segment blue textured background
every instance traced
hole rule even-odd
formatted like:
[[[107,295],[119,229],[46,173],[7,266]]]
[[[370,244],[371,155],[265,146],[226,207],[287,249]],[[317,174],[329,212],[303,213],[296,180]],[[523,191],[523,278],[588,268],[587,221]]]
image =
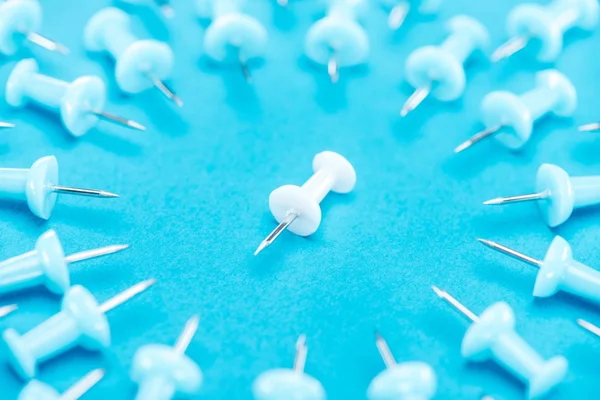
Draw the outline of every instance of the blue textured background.
[[[546,67],[520,55],[507,63],[491,66],[480,57],[468,70],[468,86],[463,99],[451,105],[429,100],[403,121],[397,113],[411,90],[403,81],[403,63],[412,49],[444,40],[443,22],[458,12],[475,16],[489,28],[495,47],[505,39],[505,17],[517,1],[484,2],[447,0],[437,18],[427,19],[413,15],[397,35],[387,30],[385,13],[374,1],[365,22],[373,50],[367,67],[342,71],[341,83],[332,88],[323,68],[315,68],[302,59],[303,35],[323,11],[316,1],[292,1],[288,10],[279,10],[274,0],[252,0],[246,9],[267,27],[270,37],[265,63],[252,67],[254,85],[245,85],[239,68],[219,69],[202,58],[203,27],[193,14],[192,1],[174,1],[178,17],[165,24],[150,8],[131,8],[137,33],[170,42],[177,57],[172,85],[186,104],[178,110],[153,91],[127,99],[116,91],[112,63],[102,56],[84,54],[80,35],[88,18],[108,2],[57,0],[43,2],[45,17],[42,33],[67,45],[74,53],[66,58],[33,48],[43,72],[69,81],[83,74],[99,74],[109,82],[110,102],[106,109],[138,120],[150,128],[143,134],[104,123],[77,142],[67,135],[56,116],[35,108],[14,112],[1,104],[0,117],[18,123],[18,129],[3,131],[0,137],[1,166],[27,167],[38,157],[51,154],[58,156],[62,184],[104,189],[122,194],[120,199],[106,200],[61,196],[49,223],[36,219],[22,203],[0,200],[0,250],[3,259],[31,250],[38,235],[53,227],[69,253],[115,243],[131,243],[130,251],[73,266],[72,282],[84,285],[102,301],[139,281],[153,276],[160,282],[144,295],[109,313],[114,345],[105,355],[75,350],[42,365],[39,378],[62,391],[94,367],[107,367],[108,375],[86,398],[131,399],[136,386],[127,379],[132,356],[138,347],[151,342],[173,343],[185,322],[194,312],[201,315],[201,326],[187,352],[203,369],[206,378],[199,399],[246,399],[255,376],[270,368],[291,366],[297,334],[307,333],[309,350],[306,371],[322,381],[330,399],[362,399],[370,380],[384,368],[373,342],[374,327],[386,337],[398,361],[423,360],[433,365],[439,377],[438,399],[477,399],[486,392],[500,399],[523,398],[523,386],[493,363],[469,364],[458,353],[468,322],[431,292],[431,283],[447,290],[476,313],[498,300],[506,300],[515,310],[518,330],[545,358],[561,353],[570,360],[570,375],[550,399],[593,398],[600,388],[597,378],[600,342],[573,323],[578,317],[600,322],[596,307],[564,294],[545,300],[532,300],[535,269],[491,252],[474,241],[478,236],[495,240],[541,258],[556,233],[567,238],[580,260],[598,266],[599,212],[593,208],[578,212],[563,226],[553,232],[543,224],[533,203],[496,208],[482,206],[482,201],[497,196],[531,192],[539,163],[554,162],[575,175],[599,173],[600,139],[594,134],[577,132],[576,125],[599,120],[600,34],[570,33],[557,67],[573,80],[581,103],[573,119],[549,119],[539,124],[525,150],[515,156],[491,141],[454,156],[452,148],[479,129],[479,102],[490,90],[505,89],[520,92],[532,88],[535,70]],[[283,184],[300,184],[310,176],[313,154],[328,149],[344,154],[354,165],[359,179],[354,193],[346,196],[330,195],[323,203],[324,218],[318,233],[305,239],[286,233],[258,258],[251,253],[274,226],[267,202],[270,191]],[[0,322],[0,328],[13,327],[23,333],[59,310],[59,299],[41,289],[4,297],[2,303],[18,302],[20,310]],[[22,384],[6,366],[0,369],[0,398],[14,399]],[[16,59],[2,60],[0,83],[5,81]]]

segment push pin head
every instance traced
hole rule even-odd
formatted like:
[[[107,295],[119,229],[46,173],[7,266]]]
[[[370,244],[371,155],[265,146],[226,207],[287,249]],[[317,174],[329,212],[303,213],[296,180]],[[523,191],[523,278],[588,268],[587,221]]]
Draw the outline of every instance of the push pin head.
[[[240,13],[231,13],[223,16],[214,21],[206,30],[204,40],[204,48],[207,55],[212,59],[220,63],[227,62],[238,63],[241,59],[245,62],[257,58],[265,57],[264,56],[268,36],[264,27],[255,19],[247,15]]]

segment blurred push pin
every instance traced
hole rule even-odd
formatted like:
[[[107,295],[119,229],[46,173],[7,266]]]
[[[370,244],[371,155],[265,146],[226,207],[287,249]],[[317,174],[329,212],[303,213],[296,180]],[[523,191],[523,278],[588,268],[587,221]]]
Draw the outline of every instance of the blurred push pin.
[[[41,27],[42,19],[42,11],[39,3],[35,0],[10,0],[3,3],[0,2],[0,53],[9,56],[14,54],[28,41],[51,51],[55,51],[66,55],[70,51],[63,45],[51,40],[44,36],[38,33]]]
[[[204,38],[204,49],[207,55],[214,61],[221,63],[234,62],[240,64],[244,77],[249,82],[253,81],[247,64],[250,60],[264,57],[268,36],[266,30],[257,20],[242,12],[246,0],[196,0],[196,8],[198,16],[203,19],[211,20],[211,23],[206,30]]]
[[[47,156],[39,159],[28,169],[16,168],[0,168],[0,193],[7,195],[19,197],[25,197],[30,210],[35,215],[45,220],[49,219],[56,202],[58,194],[65,194],[94,197],[107,198],[117,198],[117,194],[95,189],[87,189],[58,185],[58,164],[55,156]]]
[[[581,319],[577,319],[577,322],[581,327],[599,337],[600,337],[600,327],[597,326],[585,320]]]
[[[356,182],[356,173],[349,161],[337,153],[329,151],[324,151],[316,155],[313,160],[313,176],[301,187],[293,185],[284,185],[271,192],[269,199],[269,207],[274,217],[279,224],[258,247],[254,254],[256,255],[270,245],[283,231],[287,229],[300,236],[307,236],[312,234],[318,229],[321,219],[320,203],[330,191],[343,194],[348,193],[353,190]]]
[[[97,124],[100,119],[120,124],[129,128],[145,131],[145,127],[134,121],[103,111],[106,100],[106,88],[104,82],[96,76],[84,76],[70,83],[47,76],[38,73],[38,63],[32,59],[27,59],[16,64],[8,79],[5,92],[5,99],[10,106],[20,108],[25,106],[30,101],[36,103],[45,108],[58,112],[65,127],[72,136],[79,137],[85,134]]]
[[[0,293],[8,293],[44,284],[51,292],[62,295],[70,288],[69,268],[70,264],[119,252],[129,247],[128,245],[114,245],[81,252],[65,256],[62,246],[54,230],[49,230],[40,236],[33,251],[11,258],[0,263]]]
[[[197,364],[184,354],[198,328],[199,318],[195,315],[186,324],[182,333],[173,347],[156,344],[143,346],[134,355],[131,375],[133,380],[139,384],[139,389],[136,400],[170,400],[178,394],[192,395],[198,392],[202,383],[202,373]]]
[[[512,10],[507,19],[507,30],[511,39],[502,45],[492,54],[491,59],[495,62],[509,57],[526,47],[531,40],[535,39],[540,42],[541,46],[537,54],[537,59],[542,62],[550,62],[556,60],[562,51],[564,34],[569,30],[576,27],[589,31],[594,29],[598,24],[599,8],[597,0],[555,0],[544,6],[536,4],[522,4],[517,6]]]
[[[105,375],[105,371],[102,369],[95,369],[87,374],[63,393],[61,394],[48,385],[36,380],[30,381],[21,391],[17,399],[18,400],[76,400],[80,398],[96,385]]]
[[[508,197],[501,197],[485,201],[485,205],[501,205],[529,201],[536,201],[539,210],[544,220],[549,227],[555,227],[565,222],[571,215],[574,209],[600,203],[600,176],[591,176],[571,177],[561,168],[552,164],[542,164],[537,172],[535,193]]]
[[[433,286],[435,293],[454,307],[472,322],[463,339],[461,347],[461,355],[469,360],[483,362],[493,357],[498,364],[512,373],[528,386],[527,398],[531,399],[541,397],[550,391],[564,379],[568,368],[568,361],[562,356],[555,356],[546,362],[515,330],[515,316],[510,306],[504,302],[497,302],[486,309],[479,317],[445,291]]]
[[[306,35],[305,44],[305,52],[308,58],[314,62],[326,66],[332,83],[339,82],[339,68],[349,67],[365,63],[369,54],[369,41],[365,30],[358,22],[359,18],[366,12],[368,5],[367,0],[327,0],[328,5],[327,16],[313,24]]]
[[[376,331],[376,345],[387,368],[374,378],[370,384],[367,391],[367,396],[368,400],[387,400],[391,399],[406,400],[412,399],[419,400],[427,400],[432,399],[435,394],[437,387],[437,379],[434,371],[428,364],[421,362],[406,362],[397,364],[391,352],[385,339]]]
[[[539,268],[534,287],[533,296],[538,297],[549,297],[561,290],[595,302],[600,303],[600,271],[590,267],[573,259],[572,250],[567,241],[560,236],[556,236],[547,251],[543,261],[528,256],[495,242],[483,239],[477,239],[483,244],[492,249],[516,259]]]
[[[96,351],[108,348],[110,344],[110,328],[105,314],[109,311],[129,300],[147,289],[154,284],[155,280],[147,280],[133,286],[99,305],[93,295],[86,289],[78,285],[73,286],[66,292],[61,305],[61,311],[23,335],[19,335],[14,329],[9,328],[2,334],[11,356],[11,365],[18,375],[25,380],[30,380],[37,374],[37,364],[59,355],[79,345],[87,350]]]
[[[389,10],[388,23],[389,28],[393,30],[399,29],[404,23],[411,9],[416,7],[419,13],[427,15],[430,14],[435,14],[438,10],[442,0],[380,0],[380,2],[385,9]]]
[[[164,17],[170,19],[175,16],[175,11],[171,3],[171,0],[121,0],[121,1],[137,5],[141,5],[149,3],[150,5],[158,7],[160,11]]]
[[[119,9],[113,7],[109,7],[101,10],[94,15],[86,25],[84,33],[84,45],[87,51],[102,52],[108,52],[116,61],[115,71],[117,84],[122,91],[131,94],[136,94],[155,87],[166,97],[177,105],[182,106],[183,102],[164,82],[171,74],[174,62],[174,56],[170,47],[165,43],[154,40],[139,40],[133,34],[131,28],[131,20],[128,14]]]
[[[484,51],[489,43],[489,35],[486,28],[479,21],[464,15],[460,15],[450,19],[447,24],[449,35],[445,41],[439,46],[426,46],[413,51],[409,56],[405,65],[406,80],[416,89],[403,105],[400,115],[403,117],[418,107],[429,94],[441,101],[452,101],[457,99],[463,94],[466,84],[466,78],[464,64],[468,58],[478,50]]]
[[[455,148],[454,152],[458,153],[489,137],[494,137],[499,143],[512,150],[519,150],[530,138],[535,122],[548,115],[552,114],[562,117],[568,117],[572,116],[577,106],[577,92],[568,78],[556,70],[550,69],[536,73],[536,87],[522,95],[518,95],[505,91],[497,91],[490,93],[484,97],[481,107],[482,119],[486,128]]]
[[[253,395],[255,400],[287,400],[291,399],[314,400],[325,400],[326,397],[324,388],[318,380],[305,373],[304,370],[307,354],[306,339],[305,335],[301,335],[296,344],[296,353],[293,368],[280,368],[267,371],[258,376],[254,382],[252,388]]]

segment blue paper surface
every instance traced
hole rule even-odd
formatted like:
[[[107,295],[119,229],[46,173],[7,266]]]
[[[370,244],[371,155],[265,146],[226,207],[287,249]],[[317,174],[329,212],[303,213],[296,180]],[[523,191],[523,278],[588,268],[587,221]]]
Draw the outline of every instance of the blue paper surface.
[[[250,0],[246,11],[266,26],[270,40],[264,62],[251,65],[253,84],[246,84],[238,66],[220,68],[202,57],[203,24],[194,15],[192,1],[173,1],[177,16],[166,22],[150,8],[129,6],[136,34],[169,42],[177,57],[171,85],[186,104],[178,110],[155,90],[131,97],[120,95],[114,81],[113,62],[105,56],[85,54],[81,38],[86,21],[107,1],[42,1],[44,15],[43,34],[67,45],[73,53],[66,57],[31,48],[43,73],[70,81],[81,75],[96,74],[107,80],[110,98],[105,110],[129,117],[149,126],[144,134],[104,123],[78,141],[67,135],[56,114],[33,107],[14,111],[0,104],[0,119],[16,123],[18,128],[0,132],[0,165],[26,168],[43,155],[57,155],[62,184],[108,190],[122,195],[113,201],[61,195],[48,223],[35,218],[21,201],[0,200],[0,253],[3,259],[31,250],[39,234],[55,228],[67,253],[124,242],[132,247],[121,254],[72,265],[72,283],[84,285],[102,301],[140,281],[155,277],[159,282],[145,294],[108,313],[114,345],[104,354],[74,350],[41,365],[39,379],[62,391],[93,368],[106,367],[108,376],[84,397],[88,399],[132,399],[136,388],[127,376],[135,350],[146,343],[173,344],[190,315],[200,314],[201,325],[187,353],[204,371],[201,399],[250,399],[252,380],[266,369],[292,366],[296,336],[305,332],[309,349],[306,371],[321,381],[330,399],[364,399],[368,383],[385,367],[374,345],[374,328],[386,337],[397,361],[420,360],[430,363],[439,377],[438,399],[478,399],[489,393],[497,399],[523,399],[524,386],[494,363],[470,364],[460,357],[460,343],[469,323],[431,291],[432,283],[449,292],[477,314],[500,299],[514,307],[518,331],[545,358],[562,353],[571,363],[566,381],[547,399],[584,399],[597,397],[600,341],[574,324],[577,317],[600,323],[597,306],[564,294],[533,300],[534,268],[488,250],[475,240],[480,237],[497,241],[540,259],[556,233],[568,239],[578,260],[599,266],[600,212],[597,206],[575,212],[568,222],[553,231],[545,226],[533,202],[496,208],[481,203],[496,196],[531,193],[539,164],[556,163],[573,175],[599,175],[600,138],[594,133],[579,133],[575,126],[600,120],[600,33],[569,32],[561,58],[553,65],[570,78],[578,90],[579,106],[572,119],[549,118],[536,125],[533,137],[521,153],[512,154],[492,140],[454,156],[452,148],[480,129],[480,99],[494,89],[520,93],[533,88],[535,71],[554,66],[537,63],[525,53],[493,66],[480,55],[468,65],[465,97],[454,103],[441,103],[429,98],[410,116],[400,120],[399,110],[412,89],[403,81],[406,56],[420,46],[439,43],[445,38],[444,21],[462,12],[480,20],[490,31],[494,48],[506,39],[505,18],[518,1],[479,2],[460,0],[446,1],[435,18],[412,15],[396,34],[388,31],[385,11],[373,0],[364,21],[372,47],[368,66],[341,71],[341,82],[332,87],[324,68],[311,65],[302,55],[304,34],[324,12],[316,0],[291,0],[288,9],[280,9],[275,0]],[[268,193],[282,184],[302,184],[310,175],[313,155],[322,150],[338,151],[352,162],[359,178],[353,194],[328,196],[322,204],[323,220],[320,229],[308,239],[284,232],[274,245],[255,258],[254,248],[276,226],[268,208]],[[24,333],[59,310],[60,299],[41,289],[2,297],[2,304],[18,303],[20,310],[0,321],[0,329],[11,327]],[[7,367],[0,367],[0,398],[13,399],[23,385]],[[0,63],[2,86],[19,57],[29,56],[28,51]],[[0,350],[2,365],[9,355]]]

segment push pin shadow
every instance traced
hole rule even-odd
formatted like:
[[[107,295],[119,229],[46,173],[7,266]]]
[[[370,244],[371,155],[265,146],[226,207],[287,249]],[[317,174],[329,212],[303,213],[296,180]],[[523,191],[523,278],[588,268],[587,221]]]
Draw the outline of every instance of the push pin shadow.
[[[369,42],[366,32],[358,21],[360,17],[366,10],[368,5],[366,0],[355,0],[350,2],[339,0],[328,0],[327,16],[312,25],[305,38],[305,53],[309,59],[318,64],[326,66],[331,82],[335,84],[339,81],[339,72],[340,68],[350,67],[366,63],[370,49]]]
[[[90,390],[104,377],[105,373],[104,369],[95,369],[87,374],[64,392],[62,394],[58,392],[52,387],[37,380],[30,381],[21,391],[16,400],[76,400],[80,398]]]
[[[306,339],[305,335],[301,335],[296,344],[296,354],[292,369],[284,368],[273,369],[263,373],[256,378],[252,386],[252,390],[255,400],[286,400],[293,398],[312,400],[325,400],[326,397],[324,388],[318,380],[307,374],[304,371],[307,354]]]
[[[42,11],[39,3],[35,0],[10,0],[0,4],[0,53],[9,56],[14,55],[27,41],[51,51],[55,51],[65,55],[69,54],[69,49],[63,45],[44,36],[39,33],[42,21]]]

